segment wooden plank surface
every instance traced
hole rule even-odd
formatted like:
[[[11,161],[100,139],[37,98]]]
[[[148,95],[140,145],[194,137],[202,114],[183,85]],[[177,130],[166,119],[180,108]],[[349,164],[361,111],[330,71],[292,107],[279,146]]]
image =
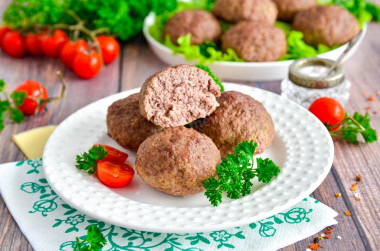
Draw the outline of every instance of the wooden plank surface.
[[[0,163],[20,160],[25,158],[11,140],[12,135],[22,131],[41,126],[52,124],[58,124],[71,114],[80,108],[98,99],[120,91],[139,87],[149,75],[165,67],[164,63],[158,60],[148,47],[142,37],[138,37],[129,43],[124,45],[119,59],[103,69],[99,76],[91,80],[80,80],[71,72],[65,69],[58,60],[42,58],[36,58],[12,59],[0,52],[0,78],[4,78],[11,87],[15,87],[18,83],[27,79],[37,80],[46,85],[50,94],[59,92],[59,85],[55,72],[60,69],[63,73],[68,86],[66,98],[62,101],[50,104],[49,111],[38,116],[29,118],[20,125],[8,124],[0,135]],[[334,141],[335,157],[332,170],[325,180],[312,196],[340,213],[336,220],[340,223],[335,227],[332,239],[323,241],[326,250],[377,250],[380,245],[380,198],[379,194],[380,162],[380,143],[354,145],[339,141]],[[376,95],[380,90],[380,73],[379,69],[380,61],[380,25],[371,23],[368,28],[368,32],[358,52],[344,65],[347,73],[347,77],[352,83],[351,98],[347,108],[348,112],[358,111],[363,113],[367,106],[371,106],[372,125],[376,128],[380,128],[380,114],[373,114],[374,111],[380,112],[379,99]],[[0,196],[0,251],[11,250],[33,250],[17,226]],[[241,83],[275,92],[280,94],[280,85],[278,81],[268,83]],[[361,202],[356,201],[350,188],[357,173],[363,175],[363,181],[358,186],[358,191],[362,197]],[[284,250],[305,250],[313,240],[313,236],[282,249]],[[370,103],[362,93],[372,94],[378,101]],[[9,0],[0,3],[0,14]],[[350,210],[352,214],[351,218],[344,215],[344,210]],[[342,197],[337,198],[333,195],[337,192],[342,193]],[[338,235],[342,236],[342,240],[334,239]],[[354,240],[357,244],[353,245]]]

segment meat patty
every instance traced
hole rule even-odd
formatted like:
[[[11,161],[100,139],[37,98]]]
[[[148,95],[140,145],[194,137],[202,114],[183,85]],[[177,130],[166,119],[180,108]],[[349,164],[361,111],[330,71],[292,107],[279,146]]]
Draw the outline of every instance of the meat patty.
[[[139,176],[149,185],[156,189],[175,196],[186,196],[200,192],[204,190],[202,183],[210,177],[216,175],[216,167],[221,161],[220,152],[209,137],[194,130],[183,127],[176,127],[172,128],[168,128],[163,131],[158,132],[146,139],[139,148],[136,157],[136,169]]]
[[[269,24],[262,22],[242,21],[228,29],[222,37],[222,48],[225,50],[232,48],[238,56],[247,61],[255,62],[272,61],[278,60],[287,50],[287,45],[285,33],[281,29]]]
[[[270,0],[217,0],[214,5],[213,12],[216,16],[228,22],[234,23],[245,20],[254,21],[266,22],[272,24],[276,21],[277,15],[277,9],[275,4]]]
[[[317,5],[317,0],[271,0],[276,4],[278,11],[278,19],[280,20],[287,21],[291,21],[296,13],[299,11],[305,10]]]
[[[140,145],[145,139],[153,134],[158,131],[162,131],[162,128],[150,122],[140,114],[139,107],[139,100],[140,94],[136,93],[125,98],[119,100],[115,102],[108,108],[107,119],[107,123],[108,135],[116,141],[120,145],[125,148],[136,152]]]
[[[163,30],[163,39],[165,40],[167,35],[169,35],[173,43],[178,44],[177,39],[190,33],[191,35],[191,44],[202,44],[206,41],[216,42],[219,38],[221,34],[221,26],[216,18],[210,13],[206,11],[202,10],[186,10],[178,13],[168,20]]]
[[[220,88],[206,71],[202,70],[197,67],[188,65],[179,65],[169,67],[149,77],[143,85],[140,94],[140,111],[141,115],[160,127],[172,127],[185,125],[199,118],[204,118],[213,112],[218,105],[216,97],[220,96]]]
[[[358,21],[350,12],[336,5],[330,5],[328,6],[317,6],[297,13],[294,18],[292,24],[294,29],[300,31],[304,34],[304,41],[307,43],[316,47],[320,44],[324,44],[331,47],[332,46],[346,43],[356,36],[360,30]]]
[[[212,115],[201,121],[197,121],[193,123],[193,128],[200,132],[205,134],[211,138],[218,148],[220,150],[222,158],[225,158],[228,154],[233,153],[235,145],[247,140],[252,140],[258,143],[255,154],[260,154],[271,145],[274,138],[275,132],[274,125],[270,115],[262,104],[248,95],[234,91],[222,92],[222,96],[217,99],[220,105]]]

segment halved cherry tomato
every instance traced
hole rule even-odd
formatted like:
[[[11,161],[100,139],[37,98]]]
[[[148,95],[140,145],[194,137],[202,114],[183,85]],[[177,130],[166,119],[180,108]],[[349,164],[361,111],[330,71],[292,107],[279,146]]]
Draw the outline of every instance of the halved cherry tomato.
[[[50,35],[46,34],[40,38],[41,46],[41,48],[43,52],[47,57],[54,58],[58,58],[61,49],[64,45],[68,39],[67,34],[63,31],[58,29],[54,31],[53,35]]]
[[[96,144],[93,146],[103,146],[108,154],[104,160],[109,161],[123,163],[127,160],[128,156],[128,154],[110,146],[102,144]]]
[[[328,97],[324,97],[317,99],[310,105],[309,110],[311,112],[319,119],[322,123],[330,125],[334,125],[344,120],[345,116],[345,112],[343,106],[336,100],[332,98]]]
[[[112,188],[119,188],[128,185],[131,181],[134,176],[135,173],[132,167],[124,163],[111,162],[109,161],[104,160],[100,160],[97,165],[97,174],[100,181],[105,185]]]
[[[48,98],[48,94],[46,89],[43,85],[36,81],[29,80],[23,82],[19,84],[15,90],[16,91],[22,91],[26,92],[27,96],[24,102],[21,106],[18,107],[22,112],[25,115],[31,115],[35,114],[38,104],[38,102],[34,99],[46,99]],[[39,112],[41,112],[43,108],[42,105],[39,109]]]
[[[43,55],[43,54],[40,43],[40,38],[43,36],[40,34],[28,33],[25,37],[25,45],[27,50],[31,55],[35,56],[39,56]]]
[[[11,31],[11,28],[8,26],[1,26],[0,29],[0,48],[2,48],[2,42],[5,35],[8,31]]]
[[[19,58],[23,57],[26,53],[26,50],[24,38],[22,37],[18,31],[8,31],[5,35],[2,41],[2,47],[5,53],[10,56],[13,57]]]
[[[84,40],[78,40],[76,41],[67,41],[60,51],[60,58],[64,65],[68,68],[72,70],[72,62],[75,56],[78,52],[84,51],[88,51],[89,47],[88,43]]]
[[[85,79],[89,79],[97,75],[100,71],[102,67],[102,61],[98,53],[94,50],[90,52],[92,53],[84,52],[78,52],[74,58],[72,62],[72,66],[74,71],[78,77]]]
[[[104,64],[108,64],[115,60],[118,56],[120,52],[120,47],[118,43],[113,37],[109,36],[99,36],[96,38],[99,44],[101,51],[103,59]]]

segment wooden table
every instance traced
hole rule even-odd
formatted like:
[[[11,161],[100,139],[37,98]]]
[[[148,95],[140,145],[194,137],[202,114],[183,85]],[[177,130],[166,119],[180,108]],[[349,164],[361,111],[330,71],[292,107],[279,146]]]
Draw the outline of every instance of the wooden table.
[[[163,68],[165,64],[157,59],[148,48],[146,42],[141,36],[128,43],[124,45],[120,56],[116,61],[104,68],[96,78],[84,81],[79,79],[71,72],[64,68],[59,60],[53,59],[27,57],[23,59],[13,59],[0,52],[0,77],[14,88],[19,83],[28,79],[40,81],[47,87],[49,93],[53,95],[59,91],[59,83],[55,74],[56,70],[61,70],[67,83],[67,90],[65,100],[49,104],[49,111],[36,117],[28,117],[25,122],[18,125],[8,123],[0,135],[0,163],[11,162],[26,159],[12,141],[12,135],[30,129],[47,125],[57,125],[78,109],[94,101],[115,93],[140,86],[149,75]],[[340,141],[335,141],[335,158],[331,171],[323,183],[313,192],[312,196],[336,210],[339,214],[332,239],[323,241],[326,250],[378,250],[380,245],[380,201],[379,190],[380,168],[380,146],[378,142],[367,145],[363,143],[355,145]],[[368,27],[368,33],[356,54],[344,65],[347,73],[347,77],[352,83],[351,98],[347,107],[349,113],[356,111],[363,113],[369,105],[373,127],[380,129],[380,114],[373,114],[379,111],[380,98],[376,95],[380,90],[380,25],[372,23]],[[20,231],[0,196],[0,250],[32,250],[27,240]],[[244,84],[280,93],[280,82],[256,83],[242,83]],[[305,250],[312,243],[315,235],[287,247],[283,250]],[[360,202],[355,200],[354,195],[350,188],[355,181],[355,176],[359,173],[363,176],[363,180],[359,185],[358,191],[363,198]],[[363,93],[371,94],[376,98],[377,102],[369,102]],[[344,210],[350,210],[353,215],[349,217],[344,215]],[[0,5],[0,14],[7,5],[2,1]],[[337,198],[333,195],[339,191],[343,197]],[[342,236],[341,240],[335,239],[337,235]],[[356,245],[351,244],[355,241]]]

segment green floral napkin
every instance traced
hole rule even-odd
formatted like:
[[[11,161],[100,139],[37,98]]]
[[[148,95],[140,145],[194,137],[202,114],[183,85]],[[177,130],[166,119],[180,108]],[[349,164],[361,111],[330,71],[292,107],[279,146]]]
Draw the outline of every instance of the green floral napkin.
[[[0,165],[0,191],[10,211],[21,230],[36,251],[73,250],[75,237],[85,238],[87,225],[97,224],[108,241],[103,250],[229,250],[275,250],[298,241],[316,233],[327,226],[338,223],[333,219],[338,213],[325,205],[310,197],[306,198],[294,206],[283,212],[263,220],[231,229],[204,233],[186,234],[145,232],[111,225],[92,218],[76,210],[59,198],[49,185],[43,174],[42,167],[42,159],[36,159]]]

